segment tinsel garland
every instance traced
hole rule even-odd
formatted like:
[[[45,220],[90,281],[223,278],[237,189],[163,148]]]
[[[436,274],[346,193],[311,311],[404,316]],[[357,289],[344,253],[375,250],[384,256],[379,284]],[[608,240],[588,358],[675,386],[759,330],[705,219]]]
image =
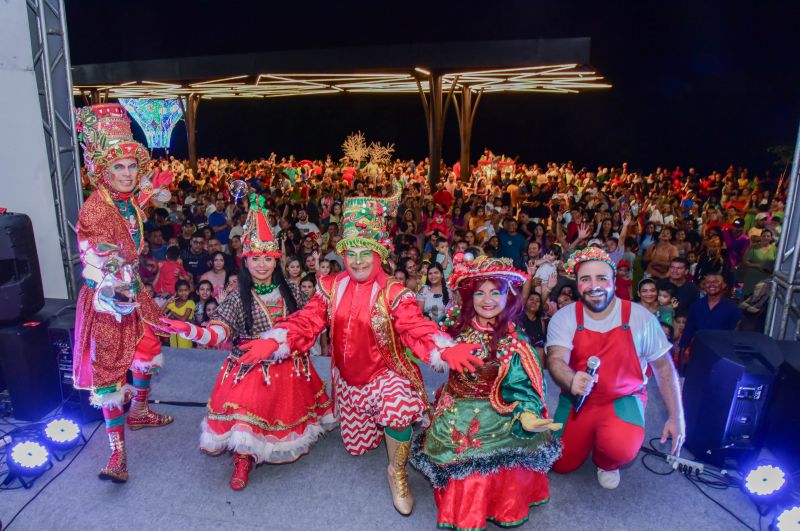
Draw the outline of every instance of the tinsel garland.
[[[413,441],[410,462],[417,470],[428,478],[434,488],[444,488],[453,479],[463,479],[475,473],[483,475],[495,474],[501,469],[521,468],[532,471],[546,473],[550,470],[555,461],[561,457],[562,447],[560,439],[552,439],[538,448],[535,453],[528,449],[520,447],[511,449],[505,449],[489,453],[475,453],[467,460],[445,465],[437,465],[422,450],[424,434],[420,434]]]

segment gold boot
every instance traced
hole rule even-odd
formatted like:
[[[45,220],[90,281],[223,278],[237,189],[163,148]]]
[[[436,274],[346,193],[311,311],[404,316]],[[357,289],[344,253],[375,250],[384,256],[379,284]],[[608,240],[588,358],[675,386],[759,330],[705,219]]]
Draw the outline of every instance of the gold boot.
[[[410,447],[410,440],[406,442],[400,442],[385,434],[386,447],[388,452],[389,462],[387,470],[387,474],[393,502],[395,509],[401,514],[405,516],[410,515],[413,509],[414,501],[408,485],[408,475],[406,466],[409,457]]]
[[[103,480],[110,480],[116,483],[125,483],[128,479],[128,472],[126,464],[126,454],[123,435],[118,432],[109,433],[109,442],[112,454],[106,466],[98,474],[99,478]]]

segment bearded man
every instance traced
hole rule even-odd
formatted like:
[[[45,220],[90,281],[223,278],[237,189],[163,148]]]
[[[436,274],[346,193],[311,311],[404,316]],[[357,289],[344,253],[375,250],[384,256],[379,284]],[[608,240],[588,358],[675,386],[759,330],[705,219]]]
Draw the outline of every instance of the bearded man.
[[[600,485],[607,489],[615,489],[620,483],[619,468],[635,458],[644,440],[644,413],[647,395],[647,368],[649,364],[653,371],[669,415],[662,432],[661,443],[672,440],[671,453],[678,456],[684,441],[685,423],[678,377],[670,355],[671,346],[657,318],[641,305],[614,296],[616,271],[614,263],[605,251],[592,247],[574,252],[567,264],[568,273],[575,274],[580,300],[561,309],[551,319],[547,335],[547,365],[552,377],[561,388],[559,403],[553,421],[565,423],[562,433],[563,453],[552,469],[557,472],[569,473],[581,466],[591,452]],[[598,357],[601,363],[595,378],[587,372],[587,361],[592,356]],[[574,407],[579,397],[584,397],[585,403],[577,414]]]
[[[161,344],[154,330],[162,313],[143,287],[137,271],[139,255],[145,240],[142,208],[155,195],[162,201],[169,201],[169,192],[164,189],[172,180],[172,174],[145,175],[150,158],[147,148],[133,140],[128,115],[120,104],[98,104],[78,110],[77,125],[84,151],[84,162],[94,190],[80,209],[77,230],[84,282],[77,301],[73,361],[73,379],[75,388],[91,390],[91,404],[102,409],[112,454],[108,464],[98,473],[101,479],[123,482],[128,480],[124,433],[125,423],[131,429],[165,426],[173,421],[172,417],[152,412],[147,405],[152,374],[162,365]],[[123,406],[132,397],[133,401],[126,421]],[[133,373],[133,387],[126,385],[127,370]]]
[[[247,352],[241,359],[242,363],[253,363],[269,358],[275,360],[286,359],[293,353],[309,351],[324,328],[330,327],[332,381],[335,411],[340,420],[342,438],[348,453],[357,456],[377,447],[385,436],[389,459],[387,474],[394,507],[403,515],[411,514],[414,500],[408,488],[407,467],[413,423],[428,424],[429,403],[419,369],[405,351],[408,347],[416,358],[441,370],[471,371],[484,363],[470,353],[481,346],[456,342],[433,323],[422,316],[414,293],[384,272],[380,263],[387,260],[392,244],[382,216],[393,215],[402,191],[396,184],[394,196],[387,198],[356,197],[345,200],[343,216],[343,238],[335,247],[344,260],[346,271],[320,278],[316,293],[305,307],[279,323],[261,339],[241,346]]]

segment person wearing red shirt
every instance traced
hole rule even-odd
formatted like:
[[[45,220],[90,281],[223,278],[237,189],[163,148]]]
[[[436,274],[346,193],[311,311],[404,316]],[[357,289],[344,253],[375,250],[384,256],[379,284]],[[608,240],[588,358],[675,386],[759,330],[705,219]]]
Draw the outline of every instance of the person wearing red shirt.
[[[454,198],[453,196],[444,186],[441,182],[437,184],[437,191],[433,195],[433,201],[438,204],[442,206],[445,212],[449,212]]]

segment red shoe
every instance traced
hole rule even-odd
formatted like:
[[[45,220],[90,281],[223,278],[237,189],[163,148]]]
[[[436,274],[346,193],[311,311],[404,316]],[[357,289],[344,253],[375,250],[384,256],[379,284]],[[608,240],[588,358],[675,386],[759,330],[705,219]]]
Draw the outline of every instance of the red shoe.
[[[248,485],[249,474],[252,469],[254,464],[254,460],[253,456],[244,454],[234,453],[234,471],[230,480],[230,486],[233,490],[238,491],[242,490]]]
[[[127,426],[132,430],[137,430],[149,427],[161,427],[170,424],[175,420],[171,415],[164,415],[148,410],[138,412],[131,409],[126,420]]]
[[[125,483],[128,479],[128,472],[126,462],[126,454],[124,446],[124,442],[118,434],[112,434],[110,437],[110,442],[112,454],[106,466],[100,470],[98,477],[103,480],[109,480],[115,483]]]

